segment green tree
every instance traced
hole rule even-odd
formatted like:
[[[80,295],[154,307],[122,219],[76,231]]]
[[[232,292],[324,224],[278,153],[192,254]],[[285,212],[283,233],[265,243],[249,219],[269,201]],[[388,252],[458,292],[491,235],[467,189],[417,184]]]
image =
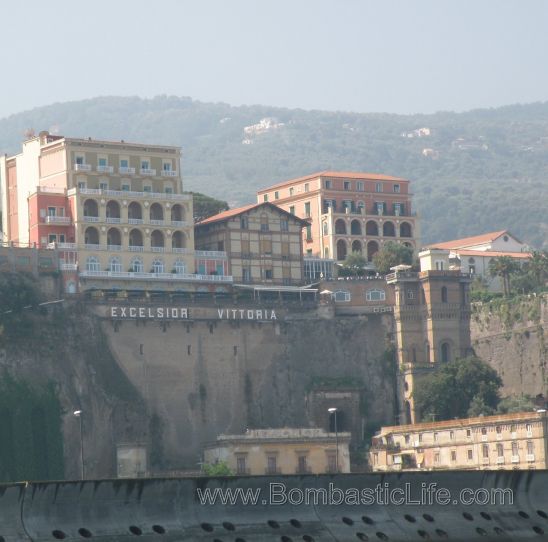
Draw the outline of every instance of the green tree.
[[[533,411],[535,408],[535,404],[534,400],[531,396],[524,394],[519,395],[512,395],[505,397],[500,401],[498,406],[497,411],[504,414],[508,413],[521,412]]]
[[[359,252],[353,252],[348,254],[342,265],[343,269],[346,271],[345,275],[352,275],[354,276],[362,274],[365,266],[367,262],[366,258]]]
[[[477,357],[460,358],[454,362],[443,365],[440,369],[421,380],[413,396],[419,416],[426,418],[431,415],[437,420],[446,420],[454,418],[462,418],[469,415],[469,411],[476,412],[482,409],[495,410],[500,400],[499,391],[502,385],[502,381],[495,370]]]
[[[534,279],[535,285],[538,288],[542,288],[546,285],[546,281],[548,278],[548,251],[533,251],[531,258],[527,262],[525,267]]]
[[[201,193],[195,192],[190,192],[193,197],[193,216],[195,221],[203,220],[209,217],[229,209],[229,204],[225,201],[219,200]]]
[[[492,277],[497,276],[501,278],[503,285],[503,292],[506,297],[510,294],[510,276],[518,271],[519,267],[515,260],[508,256],[500,256],[492,259],[489,262],[489,272]]]
[[[203,471],[205,475],[210,476],[233,476],[234,472],[230,468],[226,462],[222,461],[217,462],[212,464],[207,463],[203,464]]]
[[[412,265],[413,261],[413,248],[391,241],[383,245],[383,247],[373,256],[373,262],[379,274],[385,274],[389,273],[391,267],[402,264]]]

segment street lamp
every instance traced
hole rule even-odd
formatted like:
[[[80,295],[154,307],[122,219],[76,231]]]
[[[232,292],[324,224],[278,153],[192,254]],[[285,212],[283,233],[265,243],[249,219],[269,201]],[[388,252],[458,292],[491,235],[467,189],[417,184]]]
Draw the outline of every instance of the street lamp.
[[[327,410],[330,414],[334,415],[334,425],[336,440],[336,473],[338,473],[339,469],[339,455],[338,438],[337,417],[337,409],[336,407],[332,407]]]
[[[77,410],[73,412],[73,415],[79,419],[80,441],[80,449],[81,471],[81,480],[84,480],[85,476],[84,463],[84,448],[83,435],[83,431],[82,410]]]

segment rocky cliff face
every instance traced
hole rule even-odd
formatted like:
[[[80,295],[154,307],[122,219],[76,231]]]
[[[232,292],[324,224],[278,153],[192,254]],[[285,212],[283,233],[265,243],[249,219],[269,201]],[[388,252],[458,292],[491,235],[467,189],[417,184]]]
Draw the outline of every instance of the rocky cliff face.
[[[499,302],[474,306],[471,322],[471,330],[472,344],[477,355],[495,368],[502,378],[504,384],[503,395],[525,393],[533,396],[540,394],[548,395],[548,338],[545,331],[548,321],[548,295],[523,299],[520,303]]]

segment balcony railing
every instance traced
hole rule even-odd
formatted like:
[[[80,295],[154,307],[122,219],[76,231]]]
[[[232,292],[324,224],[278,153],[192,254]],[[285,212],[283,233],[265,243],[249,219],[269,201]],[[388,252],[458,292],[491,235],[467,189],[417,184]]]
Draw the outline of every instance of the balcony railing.
[[[71,218],[67,216],[51,216],[49,215],[45,217],[45,222],[48,224],[69,225],[71,222]]]
[[[189,201],[193,198],[191,194],[181,194],[162,192],[159,193],[155,192],[141,192],[122,190],[99,189],[85,188],[73,188],[66,193],[69,195],[73,195],[77,192],[83,195],[101,195],[118,197],[133,198],[165,199],[181,201]]]
[[[144,252],[144,246],[134,245],[129,245],[128,248],[129,251],[134,252]]]
[[[113,169],[114,170],[113,166],[103,165],[98,165],[97,167],[97,171],[100,172],[109,173],[113,173]]]
[[[80,164],[76,163],[75,165],[74,163],[74,170],[77,171],[91,171],[91,169],[92,169],[90,164]]]
[[[119,169],[119,173],[122,174],[131,175],[135,174],[135,168],[131,167],[120,167]]]
[[[76,271],[77,269],[77,264],[75,263],[61,263],[60,265],[60,269],[63,271]]]
[[[169,251],[165,248],[167,247],[154,246],[151,246],[151,251],[154,252],[161,253]]]
[[[161,226],[165,225],[165,221],[164,220],[154,219],[150,219],[150,224],[152,225],[156,225]]]
[[[161,172],[161,176],[166,177],[175,177],[178,175],[176,171],[168,170],[162,170]]]
[[[76,243],[49,243],[47,246],[48,249],[70,250],[75,250],[78,248],[77,247]]]
[[[105,279],[115,278],[135,280],[170,280],[181,281],[204,282],[218,282],[229,283],[233,282],[233,277],[225,275],[211,275],[189,274],[165,273],[126,272],[106,271],[101,271],[83,270],[78,274],[83,277]]]
[[[92,223],[100,222],[100,217],[96,216],[83,216],[84,222],[94,222]]]
[[[86,250],[101,251],[106,249],[106,247],[99,244],[84,243],[84,247]]]
[[[107,245],[107,251],[120,251],[122,250],[122,246],[120,245]]]
[[[172,220],[171,222],[171,226],[176,227],[184,227],[188,225],[188,223],[184,221],[178,221]]]
[[[191,254],[194,252],[190,249],[186,248],[180,248],[174,247],[176,248],[172,248],[172,252],[174,253],[187,254]]]
[[[156,176],[156,169],[145,168],[141,168],[140,171],[141,175]]]
[[[120,224],[121,222],[121,218],[119,217],[106,217],[106,223]]]
[[[129,218],[128,221],[129,224],[137,225],[139,224],[143,224],[143,219]]]
[[[227,256],[226,252],[222,251],[210,251],[196,250],[194,254],[198,257],[213,258],[226,258]],[[184,249],[182,250],[186,250],[188,249]]]

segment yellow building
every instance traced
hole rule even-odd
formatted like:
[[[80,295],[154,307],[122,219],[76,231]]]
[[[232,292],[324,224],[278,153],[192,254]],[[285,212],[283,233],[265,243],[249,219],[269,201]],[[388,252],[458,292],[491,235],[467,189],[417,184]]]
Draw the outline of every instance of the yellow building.
[[[196,223],[195,232],[196,247],[202,251],[226,251],[229,262],[228,274],[238,281],[245,283],[256,283],[286,285],[300,285],[303,280],[303,259],[301,229],[308,223],[270,203],[258,203],[223,212]]]
[[[328,433],[318,428],[281,428],[279,429],[262,429],[248,430],[244,435],[220,435],[215,443],[206,447],[204,451],[204,463],[211,464],[225,462],[234,473],[243,475],[310,474],[319,474],[333,472],[350,473],[350,460],[349,451],[350,433]]]
[[[374,471],[429,470],[440,470],[547,469],[547,449],[548,437],[546,411],[538,412],[526,412],[408,425],[383,427],[373,439],[370,454],[370,465]]]

